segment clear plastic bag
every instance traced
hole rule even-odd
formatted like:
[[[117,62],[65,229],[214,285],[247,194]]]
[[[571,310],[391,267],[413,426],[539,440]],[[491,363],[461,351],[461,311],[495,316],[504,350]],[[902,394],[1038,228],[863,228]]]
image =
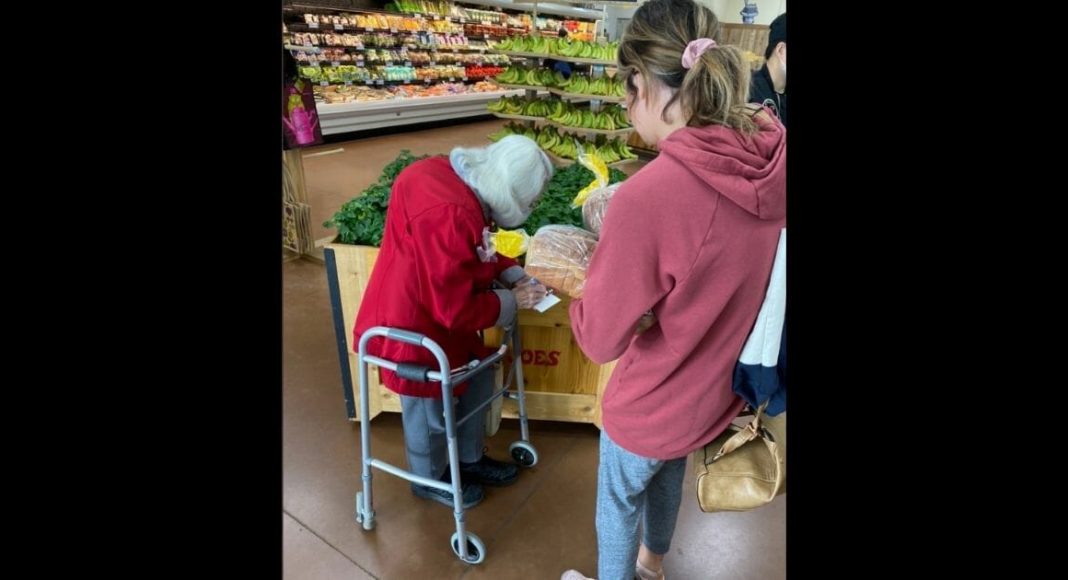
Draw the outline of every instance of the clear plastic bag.
[[[580,298],[584,287],[588,265],[597,244],[597,236],[579,227],[560,225],[549,225],[540,228],[530,240],[524,269],[529,275],[559,293],[575,298]]]
[[[607,186],[609,181],[609,170],[606,164],[600,156],[596,152],[587,153],[582,145],[579,145],[578,150],[577,161],[582,165],[594,173],[594,180],[586,187],[577,193],[572,202],[572,207],[577,208],[583,205],[588,196],[594,191],[600,188]]]
[[[590,193],[583,205],[583,222],[587,230],[599,236],[609,201],[616,191],[622,184],[622,181],[608,186],[600,188]]]

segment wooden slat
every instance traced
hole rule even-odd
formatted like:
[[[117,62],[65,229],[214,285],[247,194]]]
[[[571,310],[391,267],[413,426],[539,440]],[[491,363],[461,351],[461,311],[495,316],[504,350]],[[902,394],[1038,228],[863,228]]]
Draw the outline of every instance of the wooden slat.
[[[378,248],[335,243],[326,245],[334,251],[337,265],[338,281],[345,327],[349,365],[352,376],[354,396],[356,407],[357,420],[360,420],[358,358],[353,349],[351,330],[354,326],[356,316],[379,250]],[[377,370],[373,366],[370,372],[368,389],[371,396],[369,403],[370,419],[382,412],[381,391],[386,390],[380,384]]]
[[[528,419],[588,423],[593,422],[594,414],[599,405],[595,395],[568,395],[556,393],[544,393],[525,391],[525,403]],[[518,418],[518,402],[512,399],[506,399],[502,406],[502,418]]]

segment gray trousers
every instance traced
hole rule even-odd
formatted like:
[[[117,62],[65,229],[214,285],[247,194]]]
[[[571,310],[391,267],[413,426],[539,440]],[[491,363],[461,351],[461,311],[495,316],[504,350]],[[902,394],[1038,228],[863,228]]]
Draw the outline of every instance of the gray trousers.
[[[402,417],[409,470],[417,475],[437,480],[445,474],[448,463],[443,401],[439,399],[401,396]],[[457,439],[459,460],[463,463],[473,463],[479,461],[483,455],[486,413],[484,409],[457,427]],[[466,391],[462,396],[455,398],[454,419],[458,421],[469,413],[493,393],[495,373],[491,367],[471,378]]]
[[[679,510],[687,457],[665,461],[642,457],[625,450],[610,439],[603,429],[601,435],[595,522],[598,542],[598,580],[632,580],[635,576],[635,565],[639,548],[639,522],[642,528],[641,540],[652,552],[663,555],[669,552]]]

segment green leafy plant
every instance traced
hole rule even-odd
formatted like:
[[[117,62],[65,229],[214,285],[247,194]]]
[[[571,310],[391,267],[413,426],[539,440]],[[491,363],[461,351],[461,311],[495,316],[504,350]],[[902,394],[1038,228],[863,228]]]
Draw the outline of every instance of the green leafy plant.
[[[522,227],[532,236],[541,227],[547,225],[570,225],[583,227],[581,208],[572,208],[571,203],[577,193],[588,185],[594,178],[593,172],[580,164],[576,163],[557,170],[550,181],[546,191]],[[611,168],[609,174],[609,183],[615,183],[625,179],[626,175],[618,169]]]
[[[337,228],[339,243],[380,247],[384,231],[385,218],[393,182],[402,170],[416,161],[430,157],[426,155],[418,157],[412,155],[410,150],[404,149],[398,157],[386,165],[377,182],[366,189],[357,197],[347,202],[327,221],[323,225],[328,228]]]
[[[428,156],[414,157],[409,150],[403,150],[398,157],[386,165],[378,181],[363,191],[361,195],[345,203],[323,227],[338,229],[338,243],[380,247],[384,231],[385,219],[393,183],[399,173],[409,165]],[[523,227],[531,236],[542,226],[552,224],[582,226],[582,208],[572,208],[571,203],[577,193],[588,185],[594,178],[593,172],[576,163],[556,171],[550,181],[544,194]],[[615,183],[624,180],[627,176],[617,169],[611,168],[608,182]]]

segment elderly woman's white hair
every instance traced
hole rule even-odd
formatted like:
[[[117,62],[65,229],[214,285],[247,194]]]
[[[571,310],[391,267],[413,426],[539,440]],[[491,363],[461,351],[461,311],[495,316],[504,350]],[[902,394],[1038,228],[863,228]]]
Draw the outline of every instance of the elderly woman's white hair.
[[[453,168],[465,183],[474,190],[479,197],[489,208],[494,221],[499,225],[506,228],[518,227],[526,220],[553,173],[552,165],[548,157],[532,139],[519,135],[510,135],[485,148],[454,148],[450,154],[450,161]]]

